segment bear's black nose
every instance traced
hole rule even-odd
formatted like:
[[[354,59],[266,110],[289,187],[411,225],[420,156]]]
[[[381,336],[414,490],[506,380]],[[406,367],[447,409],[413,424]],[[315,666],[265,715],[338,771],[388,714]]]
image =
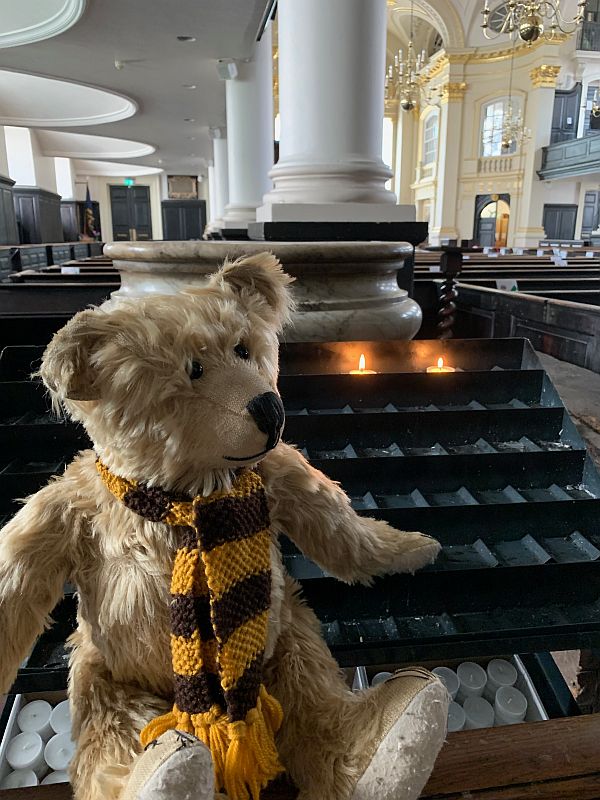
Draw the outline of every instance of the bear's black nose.
[[[284,408],[280,398],[275,392],[267,392],[253,398],[247,405],[247,409],[256,423],[258,428],[261,432],[266,433],[268,437],[266,449],[270,450],[274,448],[278,443],[285,420]]]

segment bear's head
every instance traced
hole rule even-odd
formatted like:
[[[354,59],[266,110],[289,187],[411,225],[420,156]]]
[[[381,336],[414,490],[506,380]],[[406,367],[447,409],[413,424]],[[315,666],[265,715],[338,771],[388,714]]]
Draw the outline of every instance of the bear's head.
[[[84,425],[101,460],[116,474],[173,490],[195,494],[224,484],[233,469],[257,463],[279,441],[284,421],[283,407],[277,390],[278,364],[278,334],[289,318],[292,304],[288,287],[292,279],[283,272],[275,256],[265,253],[226,264],[202,287],[170,296],[151,295],[77,313],[54,337],[45,352],[40,372],[55,404]]]

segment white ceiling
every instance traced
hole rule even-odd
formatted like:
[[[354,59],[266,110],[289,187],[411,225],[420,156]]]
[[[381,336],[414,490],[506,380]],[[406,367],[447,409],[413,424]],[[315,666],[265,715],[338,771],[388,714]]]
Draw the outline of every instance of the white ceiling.
[[[70,157],[84,159],[92,159],[96,158],[118,160],[136,158],[154,153],[154,149],[151,145],[109,137],[51,130],[37,130],[37,136],[43,155],[55,157]]]
[[[170,173],[191,174],[203,172],[213,153],[207,129],[225,124],[225,86],[216,73],[217,58],[249,58],[268,0],[87,0],[80,20],[62,34],[30,44],[0,49],[0,123],[50,128],[69,127],[69,131],[143,143],[155,148],[155,152],[136,158],[136,162],[161,168]],[[3,31],[23,27],[24,20],[40,21],[40,8],[56,14],[57,9],[81,0],[0,0],[0,48]],[[33,83],[16,71],[86,84],[83,88],[70,83]],[[102,124],[93,116],[133,112],[130,116]],[[105,89],[114,94],[91,95],[89,86]],[[195,35],[196,42],[180,43],[177,35]],[[81,155],[84,143],[72,141]],[[115,69],[115,61],[122,63],[122,69]],[[185,84],[196,85],[196,89],[183,88]],[[14,10],[20,3],[23,13]]]

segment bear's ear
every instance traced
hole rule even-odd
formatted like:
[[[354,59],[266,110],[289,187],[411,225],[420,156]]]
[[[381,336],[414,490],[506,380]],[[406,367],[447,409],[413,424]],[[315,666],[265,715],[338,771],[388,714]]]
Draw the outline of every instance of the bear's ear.
[[[87,310],[78,313],[61,329],[55,334],[44,353],[39,374],[50,392],[54,405],[59,405],[65,400],[97,400],[100,395],[91,361],[92,354],[104,331],[101,322],[101,311]]]
[[[239,294],[240,302],[245,303],[258,297],[266,302],[271,318],[268,320],[280,330],[289,322],[294,303],[288,287],[295,279],[284,272],[279,261],[272,253],[264,252],[248,257],[243,257],[233,262],[226,262],[220,270],[212,276],[211,281],[212,286],[228,285]]]

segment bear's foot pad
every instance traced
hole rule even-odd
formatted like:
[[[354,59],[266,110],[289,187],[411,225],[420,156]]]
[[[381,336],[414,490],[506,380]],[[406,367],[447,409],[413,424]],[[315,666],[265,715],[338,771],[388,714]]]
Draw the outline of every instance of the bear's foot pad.
[[[128,783],[120,800],[214,800],[215,794],[213,765],[210,751],[200,740],[188,734],[171,730],[149,745],[135,763]]]
[[[426,670],[418,668],[411,668],[398,672],[380,687],[380,695],[377,699],[381,712],[381,722],[378,736],[370,748],[371,757],[352,795],[352,800],[417,800],[425,786],[446,736],[447,713],[449,698],[446,688],[437,678]]]

